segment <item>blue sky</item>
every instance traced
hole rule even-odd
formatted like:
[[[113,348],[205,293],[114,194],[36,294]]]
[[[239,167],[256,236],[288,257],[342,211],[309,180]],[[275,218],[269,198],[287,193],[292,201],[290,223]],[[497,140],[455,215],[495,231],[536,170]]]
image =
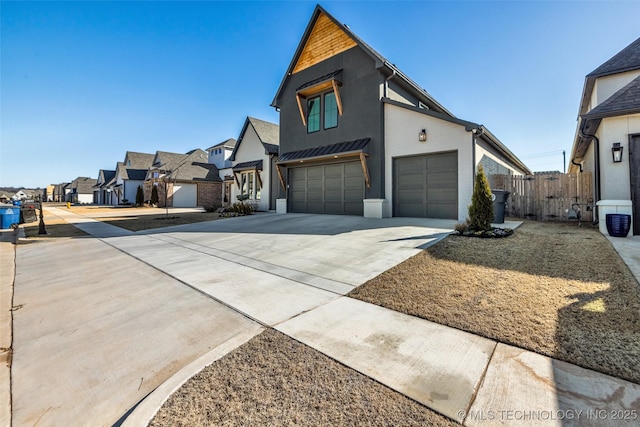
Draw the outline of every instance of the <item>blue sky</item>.
[[[158,150],[179,152],[208,147],[231,137],[236,138],[247,115],[278,123],[278,114],[270,105],[317,2],[146,2],[1,2],[0,186],[42,187],[84,176],[97,177],[99,169],[114,169],[127,150],[153,153]],[[636,20],[640,13],[640,2],[556,2],[460,2],[321,2],[325,9],[418,83],[457,117],[484,124],[533,170],[562,170],[562,149],[570,152],[584,76],[640,36]]]

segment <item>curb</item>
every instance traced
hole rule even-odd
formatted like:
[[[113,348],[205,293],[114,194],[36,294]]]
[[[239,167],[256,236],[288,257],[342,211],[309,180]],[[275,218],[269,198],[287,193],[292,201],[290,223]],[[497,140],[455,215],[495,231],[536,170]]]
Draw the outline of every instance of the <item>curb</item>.
[[[147,426],[167,399],[176,391],[188,380],[206,367],[242,345],[263,331],[265,328],[256,323],[252,329],[237,335],[213,349],[181,369],[159,386],[136,405],[128,416],[119,424],[123,427],[134,427]]]

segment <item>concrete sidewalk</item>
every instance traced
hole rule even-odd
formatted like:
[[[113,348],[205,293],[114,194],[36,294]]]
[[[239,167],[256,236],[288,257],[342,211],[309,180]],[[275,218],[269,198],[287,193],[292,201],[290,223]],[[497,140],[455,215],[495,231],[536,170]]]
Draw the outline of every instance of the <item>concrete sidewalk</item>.
[[[106,253],[129,254],[137,267],[144,266],[214,298],[254,319],[271,326],[435,410],[467,425],[586,425],[620,425],[611,415],[640,406],[640,386],[454,329],[342,296],[353,287],[437,241],[448,233],[446,222],[412,221],[400,219],[376,220],[373,224],[362,218],[346,218],[339,223],[326,216],[269,215],[230,219],[139,233],[126,232],[112,226],[68,213],[68,220],[103,241],[85,238]],[[57,245],[63,260],[72,252],[75,258],[65,268],[95,258],[107,261],[88,246],[79,252],[71,247]],[[103,270],[107,278],[113,271],[96,262],[92,270]],[[146,302],[133,298],[124,307]],[[134,412],[136,422],[149,419]],[[176,388],[167,386],[162,389],[168,394]],[[148,418],[153,411],[143,404]],[[156,407],[164,398],[155,396]],[[158,301],[150,301],[158,307],[163,307]],[[80,288],[79,297],[88,290]],[[168,313],[174,320],[182,317]],[[357,255],[358,263],[349,261]],[[107,331],[116,325],[105,325]]]

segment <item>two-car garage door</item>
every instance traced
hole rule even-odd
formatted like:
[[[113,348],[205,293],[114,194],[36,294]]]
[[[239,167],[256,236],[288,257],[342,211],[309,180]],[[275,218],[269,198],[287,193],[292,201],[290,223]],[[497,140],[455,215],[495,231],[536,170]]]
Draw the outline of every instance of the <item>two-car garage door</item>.
[[[289,168],[289,195],[290,203],[289,212],[328,214],[363,215],[364,181],[362,167],[360,162],[346,162],[331,164]]]
[[[458,191],[457,152],[438,153],[397,158],[393,161],[393,178],[394,184],[393,193],[394,216],[456,219],[458,215]]]

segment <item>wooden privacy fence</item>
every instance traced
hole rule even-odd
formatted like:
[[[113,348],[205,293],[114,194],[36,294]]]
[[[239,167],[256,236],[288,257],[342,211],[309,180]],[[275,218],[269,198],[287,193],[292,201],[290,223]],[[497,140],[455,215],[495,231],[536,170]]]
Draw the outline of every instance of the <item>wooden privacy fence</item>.
[[[505,190],[510,192],[505,211],[505,215],[511,217],[544,221],[565,221],[570,219],[567,212],[572,206],[580,209],[582,221],[593,221],[593,202],[592,181],[591,172],[585,172],[578,174],[567,174],[557,173],[529,175],[525,176],[493,175],[490,178],[492,189],[498,189]]]

